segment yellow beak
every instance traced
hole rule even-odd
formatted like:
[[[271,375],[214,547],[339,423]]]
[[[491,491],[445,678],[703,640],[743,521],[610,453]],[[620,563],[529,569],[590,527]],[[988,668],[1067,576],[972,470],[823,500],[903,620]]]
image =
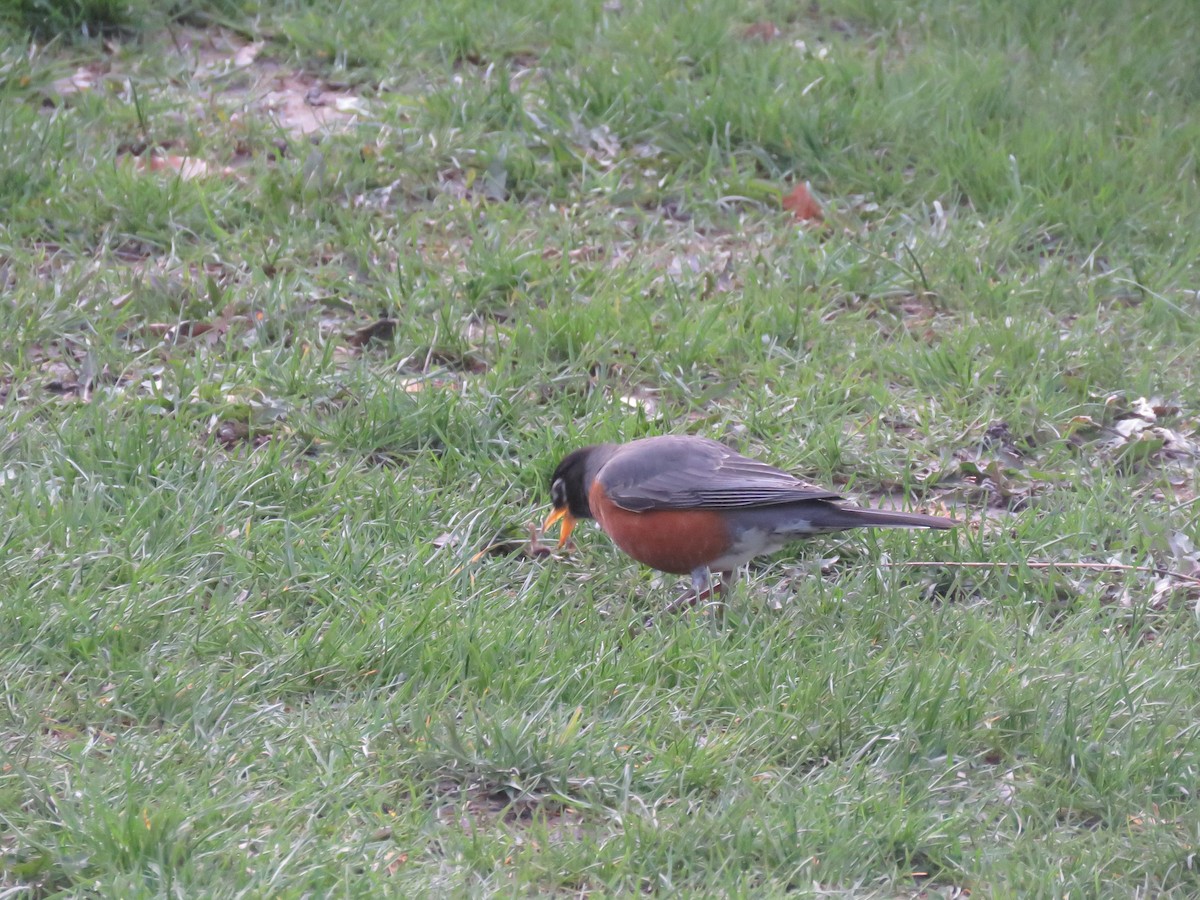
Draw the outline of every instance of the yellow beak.
[[[542,531],[546,533],[556,522],[562,521],[558,548],[562,548],[568,540],[578,520],[571,515],[568,507],[564,506],[553,510],[544,523]]]

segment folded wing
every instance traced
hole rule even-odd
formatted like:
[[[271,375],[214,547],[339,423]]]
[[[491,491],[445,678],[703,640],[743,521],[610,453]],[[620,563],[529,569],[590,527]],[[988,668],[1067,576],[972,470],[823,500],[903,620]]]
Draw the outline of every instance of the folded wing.
[[[619,454],[603,467],[597,477],[610,499],[622,508],[637,512],[655,509],[730,509],[785,504],[809,500],[841,500],[841,495],[809,484],[768,464],[743,456],[715,441],[697,438],[663,437],[638,442],[636,451]]]

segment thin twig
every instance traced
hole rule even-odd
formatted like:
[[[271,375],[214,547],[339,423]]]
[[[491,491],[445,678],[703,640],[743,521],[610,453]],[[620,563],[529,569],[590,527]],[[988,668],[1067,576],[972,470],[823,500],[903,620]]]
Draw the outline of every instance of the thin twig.
[[[1033,569],[1079,569],[1109,571],[1124,571],[1150,573],[1200,585],[1200,577],[1158,567],[1142,566],[1115,563],[1031,561],[1021,562],[973,562],[902,561],[881,563],[884,568],[921,567],[996,569],[1023,566]]]

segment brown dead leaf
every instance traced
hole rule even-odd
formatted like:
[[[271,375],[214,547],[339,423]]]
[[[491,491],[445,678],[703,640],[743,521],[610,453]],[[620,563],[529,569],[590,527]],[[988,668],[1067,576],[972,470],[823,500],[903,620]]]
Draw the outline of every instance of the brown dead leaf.
[[[227,449],[231,449],[238,444],[248,439],[250,435],[250,428],[248,423],[244,421],[226,420],[220,423],[214,433],[215,439]]]
[[[783,209],[791,211],[797,220],[805,222],[815,222],[819,223],[824,221],[823,213],[820,206],[812,196],[808,188],[804,183],[800,183],[788,194],[784,196],[781,202]]]
[[[423,365],[410,370],[418,371],[423,374],[427,373],[432,365],[442,366],[453,372],[472,374],[481,374],[489,370],[489,366],[486,360],[476,352],[442,347],[434,347],[428,349],[423,355]]]
[[[432,378],[423,376],[399,380],[398,385],[405,393],[419,393],[429,389],[457,390],[461,387],[457,380],[442,378]]]
[[[170,46],[162,49],[168,53],[174,51],[194,66],[193,77],[201,81],[226,78],[232,71],[248,68],[258,62],[258,57],[266,42],[247,42],[242,35],[220,28],[194,28],[184,27],[172,30],[169,39]],[[236,85],[245,82],[231,82]]]
[[[778,37],[780,33],[779,29],[773,22],[763,20],[752,24],[746,27],[743,33],[743,37],[748,40],[759,40],[764,42],[768,42]]]
[[[398,319],[392,318],[380,318],[374,322],[359,328],[346,338],[347,343],[354,347],[363,347],[374,341],[386,342],[392,339],[398,325]]]
[[[254,63],[259,53],[266,44],[262,41],[258,41],[240,47],[233,56],[232,62],[233,68],[244,68],[249,66]]]
[[[184,180],[191,180],[216,175],[229,175],[234,172],[230,167],[219,168],[195,157],[172,154],[164,155],[155,154],[150,156],[135,158],[134,167],[137,172],[167,172],[177,175]]]
[[[101,70],[94,65],[79,68],[69,76],[57,79],[51,83],[51,91],[60,96],[65,96],[93,89],[101,78]]]
[[[47,382],[43,387],[50,393],[61,396],[73,394],[79,391],[80,387],[79,383],[75,379],[67,380],[62,380],[57,379]]]
[[[158,323],[149,323],[143,328],[147,333],[164,339],[169,342],[174,342],[180,339],[201,336],[215,329],[223,331],[227,328],[227,323],[221,320],[213,323],[186,320],[178,324]]]
[[[271,441],[271,434],[265,431],[253,429],[248,421],[228,419],[220,422],[212,434],[214,439],[227,450],[233,450],[241,444],[247,444],[254,449],[261,447]]]
[[[60,396],[77,396],[85,401],[89,400],[93,391],[99,386],[120,384],[121,380],[113,374],[108,365],[99,366],[95,354],[91,351],[85,352],[72,352],[71,356],[75,361],[75,365],[59,360],[51,362],[43,366],[43,373],[53,376],[43,384],[44,389],[50,393]]]
[[[393,850],[388,852],[385,858],[386,862],[384,869],[387,875],[394,875],[408,862],[408,854]]]
[[[1176,459],[1183,458],[1193,459],[1200,455],[1200,446],[1187,435],[1159,423],[1160,417],[1169,418],[1179,414],[1179,408],[1156,398],[1138,397],[1111,427],[1112,436],[1106,443],[1107,448],[1127,463],[1144,461],[1158,455]],[[1106,405],[1115,406],[1120,402],[1114,395]]]
[[[1160,398],[1151,398],[1148,402],[1152,412],[1159,418],[1165,418],[1181,414],[1181,409],[1179,405],[1173,402],[1165,401]]]

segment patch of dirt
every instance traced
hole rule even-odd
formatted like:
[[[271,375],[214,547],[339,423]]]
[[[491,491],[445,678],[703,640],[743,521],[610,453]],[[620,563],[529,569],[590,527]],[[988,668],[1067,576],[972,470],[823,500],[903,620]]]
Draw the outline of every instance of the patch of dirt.
[[[561,800],[532,792],[518,792],[508,788],[480,785],[463,785],[447,779],[438,784],[435,794],[435,810],[438,821],[445,826],[458,828],[470,834],[499,827],[512,834],[519,845],[526,842],[522,833],[533,827],[544,828],[548,840],[554,844],[580,840],[584,835],[584,817],[579,811],[564,804]]]
[[[222,139],[230,136],[230,125],[243,127],[258,122],[271,122],[291,141],[350,129],[371,112],[368,101],[345,85],[331,83],[307,72],[280,64],[263,51],[268,48],[264,42],[251,42],[225,28],[201,29],[184,27],[147,40],[147,52],[159,52],[169,65],[173,62],[183,70],[182,77],[158,81],[152,89],[156,99],[177,99],[181,111],[175,115],[210,124]],[[134,158],[135,170],[187,179],[236,176],[236,166],[205,158],[199,148],[157,146],[145,139],[124,145],[121,156]],[[72,102],[77,95],[106,86],[133,99],[130,58],[117,43],[109,42],[110,56],[50,83],[45,102],[50,107]],[[214,153],[229,163],[243,162],[251,155],[249,147],[232,139],[227,149]],[[142,93],[152,90],[141,84]]]
[[[193,79],[206,89],[210,103],[227,105],[232,123],[243,117],[268,118],[294,139],[319,132],[343,130],[369,111],[368,102],[344,86],[326,82],[307,72],[289,69],[263,54],[265,42],[251,42],[232,32],[219,29],[182,29],[171,34],[171,47],[165,49],[191,64]]]

